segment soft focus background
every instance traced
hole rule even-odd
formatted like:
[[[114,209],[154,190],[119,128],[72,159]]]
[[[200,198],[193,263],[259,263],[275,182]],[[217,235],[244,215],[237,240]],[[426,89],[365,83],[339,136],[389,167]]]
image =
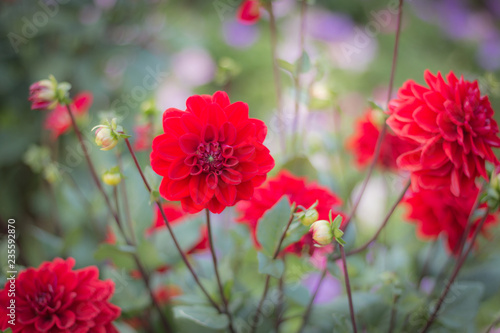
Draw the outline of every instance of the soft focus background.
[[[347,205],[366,171],[354,165],[352,154],[345,149],[347,139],[354,131],[354,121],[363,115],[372,101],[383,106],[386,100],[396,24],[397,1],[317,0],[306,9],[305,47],[309,60],[308,69],[301,77],[306,97],[301,98],[299,127],[304,139],[298,153],[283,153],[279,147],[268,18],[265,12],[255,25],[242,25],[236,19],[237,0],[141,1],[107,0],[80,1],[70,0],[4,1],[0,4],[0,206],[1,234],[6,235],[5,220],[15,218],[19,238],[18,263],[24,266],[36,266],[57,256],[74,256],[79,267],[97,263],[118,285],[114,301],[124,309],[124,317],[131,317],[142,310],[140,282],[130,279],[121,269],[103,265],[106,261],[96,259],[94,252],[106,237],[109,216],[92,182],[74,134],[71,130],[55,139],[44,127],[46,111],[31,111],[27,100],[29,85],[52,74],[59,80],[72,83],[71,96],[83,91],[91,92],[94,100],[89,112],[79,122],[98,170],[102,172],[116,164],[114,152],[101,152],[93,143],[91,128],[99,123],[102,116],[114,113],[135,142],[139,139],[134,131],[138,125],[152,124],[151,135],[161,132],[161,112],[168,107],[183,108],[186,98],[193,94],[211,94],[217,90],[225,90],[233,101],[241,100],[249,104],[251,116],[265,120],[269,128],[268,145],[279,167],[285,165],[332,189]],[[450,70],[469,79],[477,79],[496,110],[500,109],[500,2],[496,0],[406,0],[394,91],[408,78],[422,83],[424,69],[447,74]],[[429,245],[416,239],[414,226],[401,220],[405,209],[398,209],[375,252],[371,268],[367,269],[361,256],[352,260],[354,284],[368,292],[378,287],[371,278],[392,270],[402,284],[421,267]],[[401,175],[377,172],[370,184],[356,220],[356,243],[367,239],[376,228],[401,188]],[[217,246],[221,253],[232,253],[238,245],[248,258],[235,284],[245,284],[257,296],[263,285],[250,268],[256,263],[255,252],[250,252],[251,245],[246,228],[232,223],[235,211],[229,210],[217,218],[217,233],[230,231],[235,236],[224,242],[221,237]],[[292,0],[278,0],[274,2],[279,31],[278,52],[284,66],[299,59],[300,2]],[[123,160],[130,196],[130,210],[139,235],[152,224],[153,211],[147,194],[127,154]],[[482,328],[498,316],[500,269],[476,273],[487,277],[484,299],[475,323]],[[294,117],[294,96],[293,81],[286,71],[282,71],[285,120],[290,130]],[[180,292],[194,288],[181,266],[175,273],[159,275],[155,283],[175,285]],[[498,230],[491,230],[492,243],[482,244],[484,257],[499,262]],[[342,285],[332,277],[322,298],[318,302],[329,302],[342,292]],[[197,265],[209,282],[212,272],[204,254],[198,254]],[[433,270],[443,264],[446,253],[439,244]],[[143,166],[149,165],[149,151],[148,147],[138,153]],[[358,299],[359,306],[369,308],[377,301],[367,297]],[[154,103],[157,113],[144,113],[145,100]],[[317,277],[315,273],[302,276],[305,286],[312,284]],[[301,261],[303,272],[308,273],[315,269],[309,264]],[[149,169],[147,175],[158,186],[159,178]],[[228,275],[232,268],[230,259],[223,261]],[[1,250],[0,263],[4,266],[6,257]],[[354,231],[346,237],[354,242]],[[122,323],[122,331],[133,330]]]

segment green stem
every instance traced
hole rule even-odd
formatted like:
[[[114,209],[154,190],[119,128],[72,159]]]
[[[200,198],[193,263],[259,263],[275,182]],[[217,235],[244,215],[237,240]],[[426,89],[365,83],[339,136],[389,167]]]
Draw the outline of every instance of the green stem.
[[[217,282],[220,294],[224,307],[224,311],[227,315],[229,320],[229,330],[234,333],[233,322],[232,317],[229,310],[228,301],[225,296],[223,286],[221,281],[219,272],[218,268],[218,264],[216,255],[213,240],[213,236],[210,217],[210,211],[206,208],[206,218],[208,233],[209,243],[211,255]]]

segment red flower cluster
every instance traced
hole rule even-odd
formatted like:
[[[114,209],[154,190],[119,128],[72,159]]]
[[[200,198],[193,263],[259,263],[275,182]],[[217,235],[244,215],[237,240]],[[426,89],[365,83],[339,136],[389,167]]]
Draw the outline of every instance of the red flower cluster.
[[[338,215],[335,210],[341,203],[340,199],[333,194],[329,190],[314,183],[306,183],[304,178],[297,177],[286,171],[281,171],[277,176],[271,179],[263,186],[255,190],[252,200],[242,202],[237,206],[237,210],[242,214],[238,221],[249,225],[256,245],[260,246],[257,240],[256,234],[258,222],[267,210],[274,206],[281,198],[284,195],[288,197],[290,204],[294,202],[305,207],[309,207],[318,200],[320,204],[316,207],[320,219],[328,220],[329,210],[334,209],[333,216]],[[315,249],[311,231],[303,236],[301,240],[287,247],[282,251],[299,255],[303,253],[308,253],[312,255]]]
[[[380,127],[374,119],[374,110],[369,110],[365,116],[357,121],[354,135],[349,140],[346,147],[354,152],[358,166],[363,167],[369,164],[372,160],[380,133]],[[383,169],[394,170],[398,169],[396,161],[400,155],[416,148],[417,144],[409,140],[404,140],[389,131],[385,135],[382,142],[380,153],[376,164]]]
[[[219,91],[212,96],[206,95],[195,95],[187,99],[185,111],[173,108],[166,109],[163,116],[163,126],[165,134],[158,135],[153,141],[153,150],[151,156],[151,166],[156,173],[163,177],[160,187],[160,194],[168,200],[180,200],[185,211],[195,213],[205,208],[214,213],[220,213],[228,206],[232,206],[240,200],[251,199],[255,188],[265,181],[267,173],[274,167],[274,160],[263,143],[267,133],[267,126],[260,120],[249,118],[247,104],[242,102],[230,103],[227,93]]]
[[[420,146],[398,157],[398,165],[403,169],[411,172],[412,186],[415,191],[422,189],[439,189],[448,187],[455,196],[460,196],[474,187],[474,179],[479,176],[487,177],[485,160],[496,165],[500,164],[492,151],[492,147],[500,147],[500,140],[497,135],[499,131],[497,124],[493,117],[493,111],[487,96],[481,96],[477,81],[472,82],[466,81],[461,76],[460,81],[451,71],[447,77],[448,83],[446,83],[440,73],[436,76],[426,70],[424,77],[429,87],[419,85],[411,80],[406,82],[399,91],[398,98],[389,103],[389,116],[387,123],[399,137],[416,141]]]
[[[44,122],[44,128],[51,131],[51,138],[54,140],[58,138],[61,135],[67,132],[72,126],[71,119],[65,106],[57,105],[54,109],[49,112]],[[84,116],[88,111],[91,106],[93,101],[93,97],[92,93],[88,92],[83,92],[76,95],[73,102],[70,106],[71,110],[76,118]]]
[[[467,192],[463,192],[461,196],[457,197],[451,194],[448,188],[438,190],[421,190],[415,193],[411,193],[403,200],[410,208],[406,218],[418,225],[418,233],[422,238],[429,239],[435,239],[442,234],[446,237],[447,241],[448,249],[455,254],[458,255],[460,241],[464,234],[468,219],[479,191],[476,187]],[[489,214],[482,231],[484,231],[486,225],[491,224],[496,222],[496,217]],[[470,238],[474,232],[480,219],[479,217],[473,224],[468,237]],[[482,204],[480,208],[486,208],[486,204]]]
[[[56,259],[51,262],[45,262],[37,269],[29,268],[19,274],[15,281],[16,289],[15,298],[8,297],[10,282],[6,283],[5,287],[0,293],[0,329],[4,330],[10,327],[15,332],[49,332],[53,333],[76,332],[98,332],[107,333],[118,332],[111,322],[120,316],[121,309],[108,302],[114,291],[114,284],[111,280],[102,281],[98,279],[99,273],[97,267],[89,267],[77,270],[72,270],[75,263],[74,259],[70,258],[66,260]],[[11,303],[11,299],[15,299],[16,316],[16,324],[11,326],[8,322],[8,307]]]
[[[260,8],[261,6],[258,0],[244,0],[238,9],[237,14],[238,21],[243,24],[250,25],[255,24],[260,18]]]

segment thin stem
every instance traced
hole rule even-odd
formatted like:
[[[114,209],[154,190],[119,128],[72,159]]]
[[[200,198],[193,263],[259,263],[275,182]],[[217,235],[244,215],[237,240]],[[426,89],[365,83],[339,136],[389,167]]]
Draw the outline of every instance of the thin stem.
[[[352,294],[350,284],[349,276],[347,266],[347,262],[344,247],[340,245],[340,250],[343,268],[346,288],[347,294],[348,296],[349,306],[351,321],[353,328],[353,333],[357,333],[357,329],[356,325],[355,316],[352,298]]]
[[[96,185],[104,198],[108,208],[115,220],[128,245],[134,245],[125,235],[118,213],[113,208],[108,196],[104,190],[95,170],[95,168],[91,160],[86,146],[83,142],[82,135],[77,125],[73,114],[70,107],[66,106],[66,108],[70,117],[72,125],[76,134],[83,151],[93,179]],[[164,328],[168,333],[173,331],[158,303],[152,298],[153,304],[159,313],[160,319]],[[150,295],[153,295],[150,285],[148,276],[144,274],[141,274],[143,280]],[[141,273],[146,273],[136,253],[132,255]]]
[[[265,284],[264,290],[260,300],[255,314],[252,323],[250,332],[253,333],[255,332],[263,303],[267,295],[269,288],[270,279],[270,275],[267,275],[266,279]],[[279,254],[281,249],[282,244],[286,236],[286,234],[294,218],[294,216],[293,212],[292,212],[288,222],[285,229],[282,234],[278,244],[273,255],[273,260],[275,260]]]
[[[498,318],[494,320],[492,324],[486,329],[485,333],[489,333],[492,332],[492,331],[495,327],[496,326],[500,324],[500,315]]]
[[[282,324],[281,318],[284,312],[284,280],[283,275],[279,278],[278,285],[278,302],[276,308],[276,313],[275,332],[278,333],[280,332],[280,328],[281,322]],[[284,258],[284,263],[287,264],[285,263],[285,259]]]
[[[370,165],[366,176],[361,187],[360,193],[354,202],[350,213],[344,225],[344,230],[347,228],[359,205],[375,167],[377,161],[379,157],[383,140],[387,131],[387,125],[385,121],[377,141],[373,158]],[[399,6],[397,24],[397,28],[395,40],[389,85],[387,100],[387,104],[389,103],[392,93],[393,85],[398,54],[401,24],[403,0],[399,0]],[[299,332],[301,332],[305,326],[309,317],[311,311],[314,298],[312,298],[308,306],[304,315],[304,320],[300,329]],[[314,295],[314,297],[321,285],[327,272],[327,267],[325,267],[322,272],[322,276],[316,288]]]
[[[394,295],[393,300],[393,304],[391,312],[390,322],[389,326],[388,333],[392,333],[393,332],[395,327],[395,323],[397,311],[397,303],[399,299],[400,296],[398,295]]]
[[[451,287],[458,275],[461,269],[473,247],[476,239],[482,229],[483,226],[488,217],[489,213],[489,209],[486,210],[473,235],[470,242],[468,247],[463,255],[458,261],[452,274],[446,285],[444,290],[441,295],[434,309],[434,310],[421,333],[427,332],[436,318],[441,307]]]
[[[321,285],[327,274],[328,270],[327,266],[326,264],[322,271],[322,273],[314,291],[311,297],[304,313],[302,322],[301,326],[298,331],[298,333],[300,333],[304,330],[306,325],[307,325],[308,320],[311,313],[314,301],[319,291]]]
[[[213,240],[213,236],[210,217],[210,211],[207,209],[205,209],[209,243],[214,269],[219,290],[220,294],[224,307],[224,311],[227,315],[229,320],[229,328],[231,332],[235,332],[233,326],[232,317],[229,311],[228,301],[225,296],[223,287],[219,273],[217,259],[214,246]]]
[[[460,260],[464,247],[473,224],[473,216],[475,212],[478,208],[480,204],[480,197],[485,185],[483,181],[480,187],[478,194],[472,207],[469,214],[466,227],[460,239],[460,242],[452,249],[452,253],[458,253],[457,257],[454,258],[452,254],[449,255],[446,262],[442,267],[436,278],[436,282],[441,280],[444,276],[448,270],[454,259],[458,261]],[[429,299],[433,295],[437,287],[437,283],[435,283],[429,295]]]
[[[387,132],[387,125],[385,121],[384,123],[379,136],[377,140],[376,146],[373,158],[370,165],[366,176],[361,187],[361,190],[353,205],[351,212],[348,219],[346,221],[344,229],[348,224],[351,220],[355,213],[358,207],[364,192],[370,179],[375,167],[377,161],[379,157],[383,140]],[[403,7],[403,0],[399,0],[398,16],[397,21],[397,27],[393,52],[391,71],[388,90],[387,100],[386,105],[388,105],[391,99],[393,86],[398,55],[399,44],[401,27],[401,23]]]
[[[124,177],[119,184],[121,192],[123,199],[123,205],[125,214],[125,218],[127,223],[132,240],[135,243],[137,243],[137,239],[136,239],[134,223],[131,217],[129,205],[128,195],[126,185]],[[119,170],[123,173],[123,167],[122,162],[121,153],[117,151],[117,161]]]
[[[283,117],[282,102],[282,94],[281,79],[280,72],[277,60],[277,27],[272,5],[272,2],[268,2],[267,9],[269,13],[269,17],[271,44],[272,60],[275,85],[277,108],[277,115],[278,121],[280,142],[282,150],[285,151],[286,149],[286,134],[284,121]]]
[[[167,218],[163,208],[159,199],[156,199],[155,202],[159,209],[165,224],[177,250],[181,257],[194,279],[196,283],[200,288],[205,295],[208,300],[215,309],[220,313],[222,313],[222,311],[215,301],[213,299],[208,292],[203,286],[196,273],[192,267],[188,259],[182,250]],[[142,179],[147,190],[151,195],[152,191],[150,185],[145,177],[128,138],[124,138],[129,151],[134,161],[136,167]]]
[[[427,273],[430,263],[436,252],[438,242],[436,239],[429,248],[427,255],[418,279],[417,282],[417,287],[420,287],[421,282]]]
[[[299,43],[300,57],[297,66],[297,70],[294,76],[295,94],[295,114],[292,127],[293,143],[292,147],[299,148],[294,146],[297,144],[298,140],[299,133],[298,129],[299,115],[299,105],[301,93],[301,85],[300,76],[302,71],[304,60],[305,29],[306,16],[307,2],[306,0],[301,0],[300,23],[300,30]]]
[[[406,192],[411,185],[411,181],[408,180],[403,190],[389,211],[386,215],[383,222],[378,229],[374,235],[367,241],[362,245],[357,248],[352,250],[347,253],[347,257],[348,256],[359,253],[367,249],[371,243],[375,241],[379,236],[388,223],[390,218],[401,201],[403,199]],[[337,260],[341,257],[334,257],[333,260]]]

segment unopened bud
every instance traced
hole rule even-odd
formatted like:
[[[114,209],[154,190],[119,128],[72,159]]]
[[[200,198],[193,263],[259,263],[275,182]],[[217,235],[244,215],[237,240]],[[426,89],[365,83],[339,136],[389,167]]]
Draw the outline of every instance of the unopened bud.
[[[38,109],[36,110],[52,109],[56,107],[58,103],[65,104],[68,100],[68,93],[71,87],[70,83],[64,82],[58,83],[56,79],[52,75],[47,79],[38,81],[34,83],[30,86],[30,95],[28,99],[31,103],[31,109],[33,110]]]
[[[104,183],[111,186],[115,186],[119,184],[121,182],[122,178],[122,177],[121,173],[116,169],[114,168],[110,170],[105,172],[102,176],[102,179]]]
[[[305,211],[303,216],[301,219],[301,223],[305,226],[309,226],[318,220],[319,216],[318,211],[315,209],[309,209]]]
[[[313,238],[318,244],[323,245],[327,245],[331,243],[332,243],[334,237],[331,224],[328,221],[324,220],[320,220],[315,222],[311,225],[310,231],[311,229],[313,233]]]

